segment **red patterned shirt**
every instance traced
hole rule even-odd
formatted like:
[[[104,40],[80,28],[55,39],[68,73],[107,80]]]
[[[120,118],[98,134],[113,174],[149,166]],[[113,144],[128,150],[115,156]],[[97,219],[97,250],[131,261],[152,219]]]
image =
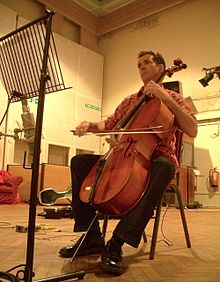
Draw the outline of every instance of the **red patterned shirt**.
[[[176,140],[175,133],[178,128],[177,123],[176,125],[175,120],[170,130],[164,135],[162,139],[159,140],[155,149],[154,148],[153,156],[155,156],[162,155],[171,159],[174,163],[177,169],[179,165],[175,154],[176,150],[175,145]],[[107,118],[105,122],[105,126],[107,130],[112,130],[118,123],[131,109],[138,102],[140,98],[143,94],[143,86],[139,91],[139,92],[133,94],[125,98],[118,106],[115,111],[111,116]],[[181,94],[172,91],[167,89],[165,89],[165,91],[174,98],[177,103],[191,115],[194,117],[194,114],[187,102],[182,96]]]

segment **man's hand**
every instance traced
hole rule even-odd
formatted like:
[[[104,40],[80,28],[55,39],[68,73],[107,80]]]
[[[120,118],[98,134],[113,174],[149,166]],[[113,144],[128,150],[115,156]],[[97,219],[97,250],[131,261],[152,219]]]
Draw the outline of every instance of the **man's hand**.
[[[166,104],[170,104],[168,103],[171,102],[172,97],[158,84],[155,82],[151,80],[145,87],[144,90],[144,94],[151,98],[155,97],[159,99]]]
[[[83,135],[89,131],[89,130],[94,132],[95,131],[99,130],[100,131],[105,129],[105,121],[94,122],[90,122],[84,121],[82,122],[76,127],[75,131],[75,135],[78,135],[79,137]]]
[[[79,137],[83,135],[89,130],[91,123],[86,121],[81,122],[76,128],[75,131],[75,135],[78,135]]]
[[[161,100],[171,111],[174,115],[177,123],[179,127],[184,133],[193,138],[196,137],[197,133],[197,123],[196,119],[191,116],[187,111],[179,106],[177,102],[173,99],[171,95],[170,95],[159,85],[153,81],[150,81],[145,87],[144,91],[145,95],[146,95],[150,97],[155,97]]]

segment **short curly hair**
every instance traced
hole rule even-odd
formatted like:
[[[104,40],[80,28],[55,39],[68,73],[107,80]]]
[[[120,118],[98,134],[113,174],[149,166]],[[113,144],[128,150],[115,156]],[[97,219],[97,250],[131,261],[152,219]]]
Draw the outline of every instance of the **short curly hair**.
[[[147,50],[145,51],[140,51],[138,54],[138,58],[142,57],[143,56],[148,54],[153,56],[153,58],[154,62],[159,64],[163,64],[164,68],[165,71],[166,67],[166,63],[162,55],[159,53],[158,52],[156,53],[151,50]]]

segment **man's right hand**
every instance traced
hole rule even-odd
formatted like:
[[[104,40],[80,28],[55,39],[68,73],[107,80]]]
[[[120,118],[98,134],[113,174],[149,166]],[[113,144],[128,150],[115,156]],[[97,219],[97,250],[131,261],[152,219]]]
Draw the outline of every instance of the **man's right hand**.
[[[76,128],[75,131],[75,135],[79,136],[79,137],[83,135],[90,129],[91,123],[86,121],[81,122]]]

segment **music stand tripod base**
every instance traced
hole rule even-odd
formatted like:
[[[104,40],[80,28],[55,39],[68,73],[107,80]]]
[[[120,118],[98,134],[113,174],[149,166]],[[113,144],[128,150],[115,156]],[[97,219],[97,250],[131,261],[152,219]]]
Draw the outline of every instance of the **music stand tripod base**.
[[[73,280],[80,280],[84,279],[85,273],[85,271],[77,271],[79,272],[69,273],[71,274],[66,274],[59,276],[54,276],[34,281],[37,282],[48,282],[48,281],[52,282],[56,282],[70,280],[70,279]]]

